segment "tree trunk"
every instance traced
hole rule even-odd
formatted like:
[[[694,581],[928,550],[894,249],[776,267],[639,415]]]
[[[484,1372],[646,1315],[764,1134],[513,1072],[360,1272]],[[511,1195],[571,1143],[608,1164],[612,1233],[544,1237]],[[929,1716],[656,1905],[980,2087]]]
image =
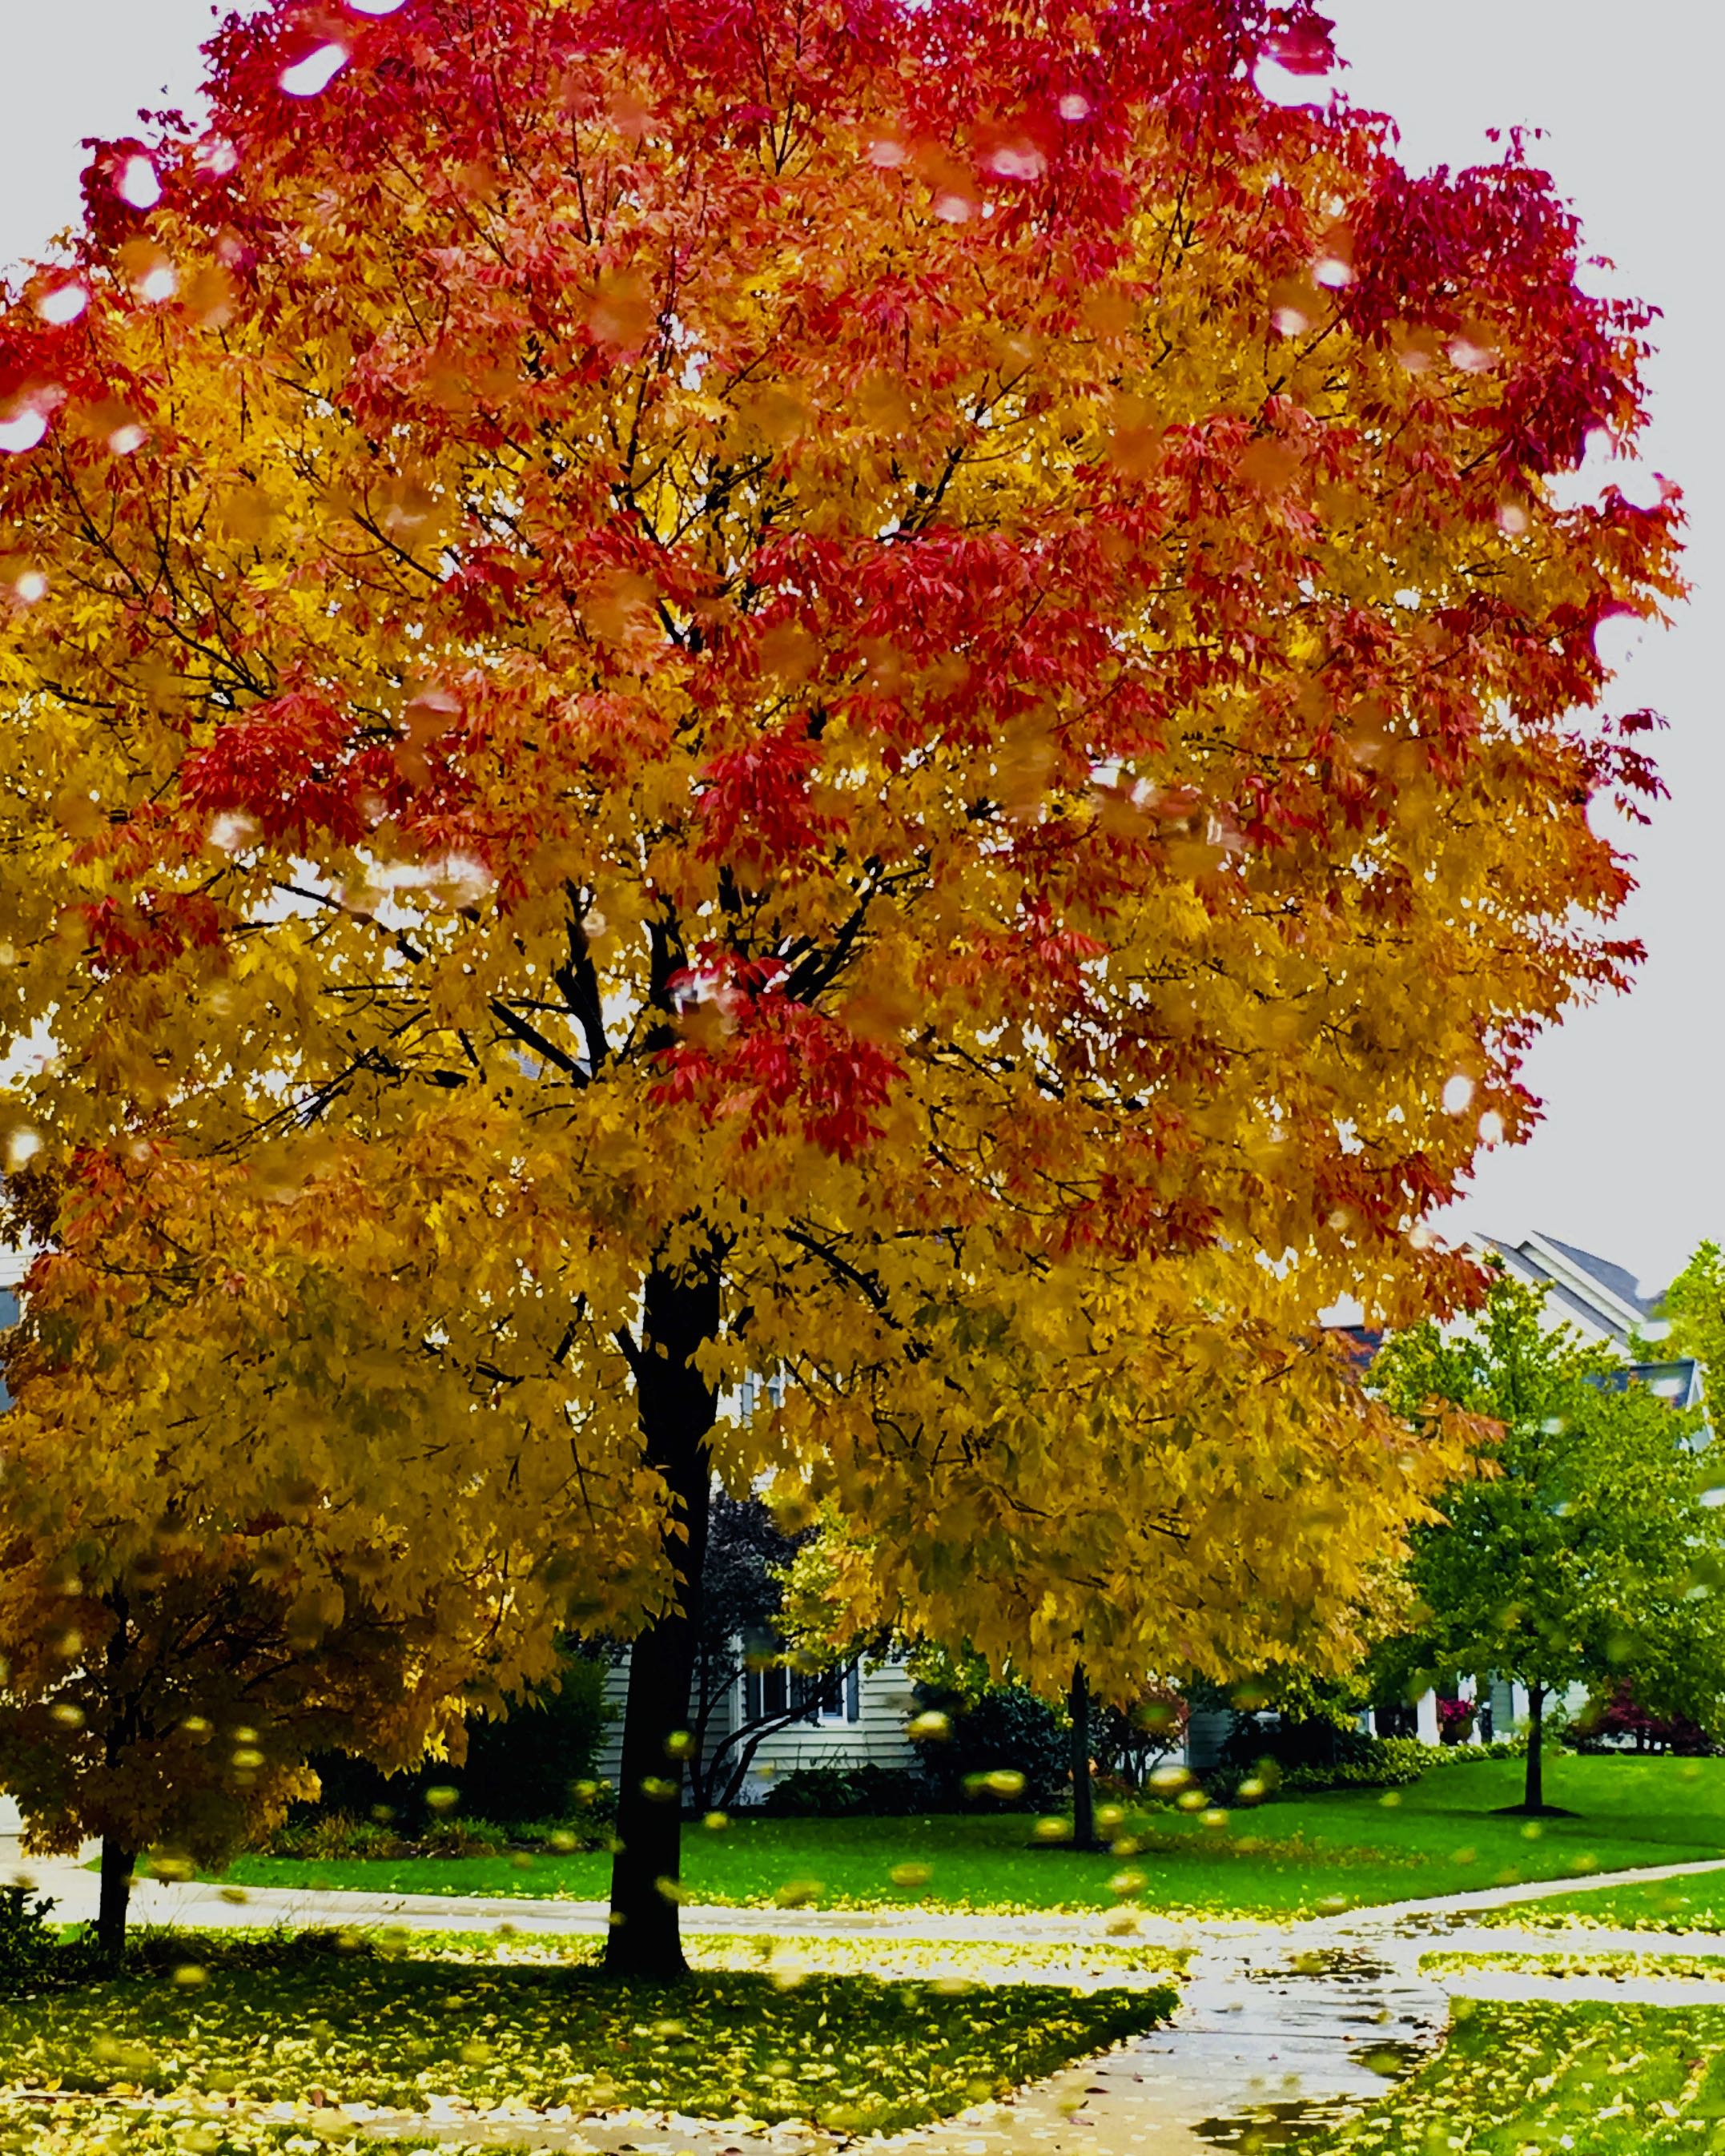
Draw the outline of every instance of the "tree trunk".
[[[1074,1816],[1073,1847],[1092,1851],[1101,1847],[1096,1831],[1091,1763],[1090,1725],[1090,1696],[1083,1664],[1075,1663],[1069,1695],[1070,1728],[1070,1763],[1073,1788]]]
[[[98,1958],[104,1970],[117,1973],[122,1964],[126,1928],[128,1901],[137,1853],[118,1844],[112,1835],[106,1835],[101,1843],[99,1901],[95,1936]]]
[[[1522,1809],[1531,1814],[1543,1810],[1542,1737],[1545,1692],[1543,1687],[1531,1685],[1528,1690],[1528,1745]]]
[[[639,1411],[648,1460],[665,1481],[672,1509],[662,1545],[676,1584],[676,1600],[634,1642],[625,1710],[606,1969],[610,1974],[670,1982],[688,1974],[680,1938],[678,1899],[683,1762],[671,1740],[687,1730],[701,1614],[701,1576],[706,1547],[711,1474],[709,1437],[716,1414],[716,1396],[694,1365],[696,1352],[718,1332],[719,1299],[717,1270],[710,1263],[682,1279],[656,1270],[647,1282],[640,1350],[634,1363]],[[668,1530],[673,1522],[686,1530],[686,1539]]]

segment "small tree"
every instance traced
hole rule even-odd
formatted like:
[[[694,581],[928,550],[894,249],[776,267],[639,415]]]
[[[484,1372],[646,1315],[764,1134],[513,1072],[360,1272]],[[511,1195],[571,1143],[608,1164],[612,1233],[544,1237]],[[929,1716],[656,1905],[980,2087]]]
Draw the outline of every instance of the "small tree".
[[[202,1533],[165,1537],[157,1553],[114,1569],[86,1529],[35,1550],[15,1538],[0,1557],[0,1636],[6,1648],[6,1694],[0,1704],[0,1781],[20,1806],[27,1845],[44,1853],[74,1853],[89,1836],[102,1841],[96,1938],[103,1961],[115,1966],[122,1954],[131,1881],[141,1851],[162,1846],[198,1865],[221,1865],[249,1840],[280,1821],[291,1800],[318,1794],[309,1753],[336,1748],[386,1757],[420,1750],[435,1719],[435,1697],[417,1697],[411,1642],[356,1593],[326,1630],[311,1624],[291,1586],[259,1584],[258,1571],[270,1561],[269,1537],[229,1534],[211,1548]]]
[[[110,1963],[121,1954],[130,1881],[140,1851],[162,1844],[199,1863],[217,1864],[320,1787],[311,1755],[339,1750],[400,1768],[431,1753],[463,1758],[467,1712],[495,1715],[543,1673],[552,1643],[510,1601],[539,1610],[518,1555],[494,1536],[424,1548],[420,1516],[391,1517],[389,1466],[403,1440],[399,1419],[375,1394],[368,1413],[378,1446],[369,1471],[340,1477],[318,1450],[313,1418],[369,1381],[342,1352],[343,1323],[332,1305],[319,1313],[346,1378],[309,1388],[280,1351],[281,1281],[239,1276],[225,1251],[202,1249],[198,1208],[120,1206],[106,1217],[100,1264],[49,1247],[33,1265],[21,1320],[0,1337],[0,1375],[11,1398],[0,1427],[0,1784],[18,1799],[29,1847],[72,1852],[90,1835],[103,1841],[98,1940]],[[137,1331],[178,1324],[183,1358],[207,1373],[203,1423],[135,1382]],[[0,1233],[46,1244],[59,1197],[39,1171],[0,1181]],[[304,1428],[304,1449],[290,1455],[267,1441],[264,1397]],[[146,1294],[137,1284],[170,1245],[186,1278]],[[209,1267],[229,1286],[207,1305],[195,1291]]]
[[[1151,1772],[1183,1743],[1189,1718],[1189,1704],[1180,1693],[1169,1686],[1153,1686],[1127,1708],[1104,1703],[1095,1715],[1092,1749],[1096,1763],[1105,1772],[1115,1774],[1133,1789],[1146,1783]]]
[[[1476,1470],[1446,1494],[1442,1525],[1415,1532],[1412,1582],[1430,1613],[1424,1645],[1429,1663],[1498,1671],[1525,1685],[1530,1707],[1524,1811],[1544,1812],[1542,1738],[1547,1703],[1574,1682],[1630,1677],[1644,1704],[1717,1727],[1725,1697],[1725,1627],[1715,1594],[1725,1563],[1720,1513],[1702,1502],[1720,1471],[1717,1449],[1696,1414],[1676,1410],[1651,1393],[1609,1349],[1586,1348],[1544,1316],[1542,1292],[1500,1278],[1478,1322],[1451,1336],[1430,1322],[1390,1341],[1373,1373],[1389,1400],[1412,1419],[1461,1413],[1501,1425]]]

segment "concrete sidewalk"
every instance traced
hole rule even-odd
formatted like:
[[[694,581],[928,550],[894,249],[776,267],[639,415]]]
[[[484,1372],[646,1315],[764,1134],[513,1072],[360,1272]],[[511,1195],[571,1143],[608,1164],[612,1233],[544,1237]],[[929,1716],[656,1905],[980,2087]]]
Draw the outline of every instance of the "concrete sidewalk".
[[[1448,1934],[1474,1913],[1532,1901],[1725,1871],[1724,1859],[1491,1887],[1276,1923],[1260,1919],[1174,1919],[1145,1912],[999,1912],[947,1907],[833,1910],[694,1903],[682,1911],[683,1926],[691,1933],[1012,1941],[1026,1940],[1096,1945],[1125,1935],[1145,1944],[1191,1948],[1272,1938],[1286,1945],[1378,1943],[1388,1930]],[[198,1928],[394,1926],[412,1929],[603,1935],[608,1912],[605,1902],[554,1897],[390,1894],[316,1888],[235,1887],[203,1880],[175,1883],[141,1878],[134,1885],[131,1908],[134,1922]],[[98,1900],[98,1876],[81,1858],[33,1859],[19,1855],[16,1841],[0,1840],[0,1880],[23,1880],[55,1900],[62,1922],[93,1920]]]

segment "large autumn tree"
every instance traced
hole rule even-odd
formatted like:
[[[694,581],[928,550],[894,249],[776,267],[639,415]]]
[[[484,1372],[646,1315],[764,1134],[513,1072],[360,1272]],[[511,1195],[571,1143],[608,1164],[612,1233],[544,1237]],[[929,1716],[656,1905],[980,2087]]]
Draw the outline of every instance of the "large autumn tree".
[[[1634,446],[1645,316],[1579,290],[1574,219],[1519,151],[1461,174],[1404,172],[1388,123],[1327,95],[1322,19],[1256,0],[563,0],[281,2],[224,28],[211,46],[207,115],[97,151],[82,226],[0,316],[2,1025],[41,1051],[17,1065],[15,1155],[41,1148],[68,1194],[31,1292],[68,1306],[106,1265],[135,1289],[125,1327],[76,1326],[18,1413],[264,1497],[290,1471],[335,1553],[362,1517],[389,1520],[412,1584],[473,1508],[506,1517],[518,1675],[567,1614],[633,1635],[612,1965],[675,1969],[676,1782],[710,1491],[773,1471],[839,1509],[890,1577],[983,1646],[1017,1551],[1025,1573],[999,1620],[1020,1669],[1064,1689],[1077,1651],[1101,1689],[1170,1665],[1250,1665],[1397,1542],[1452,1455],[1405,1438],[1308,1337],[1311,1313],[1348,1288],[1392,1322],[1468,1291],[1466,1268],[1415,1232],[1487,1139],[1528,1128],[1522,1051],[1574,998],[1620,983],[1635,953],[1609,929],[1629,880],[1586,806],[1651,790],[1638,716],[1609,716],[1594,632],[1675,592],[1675,510],[1558,491],[1594,429]],[[138,1258],[127,1225],[160,1178],[187,1193],[184,1249]],[[253,1321],[216,1380],[195,1342],[223,1297]],[[782,1404],[744,1422],[718,1409],[745,1370],[785,1378]],[[1271,102],[1257,75],[1312,78],[1308,104]]]

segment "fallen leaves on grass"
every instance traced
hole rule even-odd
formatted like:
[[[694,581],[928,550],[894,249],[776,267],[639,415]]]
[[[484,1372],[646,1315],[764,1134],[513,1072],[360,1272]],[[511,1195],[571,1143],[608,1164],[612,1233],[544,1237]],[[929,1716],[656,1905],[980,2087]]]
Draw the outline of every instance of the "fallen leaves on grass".
[[[1697,1980],[1725,1982],[1725,1954],[1695,1954],[1599,1951],[1475,1953],[1461,1951],[1437,1951],[1421,1956],[1420,1969],[1425,1974],[1514,1973],[1552,1977],[1600,1977],[1622,1980]]]
[[[331,2104],[361,2102],[419,2113],[439,2099],[487,2108],[505,2102],[589,2112],[627,2106],[727,2119],[809,2119],[845,2131],[883,2130],[947,2115],[1134,2034],[1166,2015],[1174,1996],[1168,1988],[1088,1989],[1038,1983],[989,1987],[806,1972],[790,1987],[767,1974],[713,1970],[675,1988],[602,1981],[590,1967],[449,1960],[252,1940],[208,1955],[208,1983],[190,1992],[154,1969],[103,1984],[0,1999],[0,2077],[12,2083],[70,2090],[230,2095],[241,2102],[297,2101],[320,2089]]]
[[[1662,2156],[1662,2152],[1725,2150],[1725,2007],[1676,2010],[1620,2005],[1476,2002],[1463,1999],[1452,2002],[1452,2028],[1441,2051],[1381,2102],[1307,2147],[1312,2156],[1546,2156],[1546,2152],[1574,2150],[1577,2156]]]

